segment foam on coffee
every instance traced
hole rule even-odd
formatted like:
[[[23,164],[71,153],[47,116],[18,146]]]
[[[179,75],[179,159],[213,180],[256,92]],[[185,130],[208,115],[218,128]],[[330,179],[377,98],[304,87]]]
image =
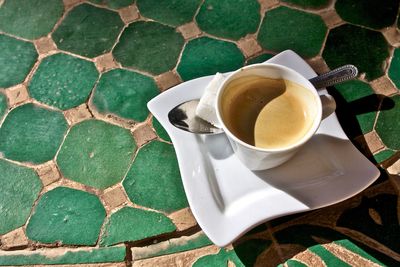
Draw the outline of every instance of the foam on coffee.
[[[253,75],[235,79],[228,84],[222,95],[221,108],[222,119],[229,130],[237,137],[248,144],[261,148],[271,149],[272,148],[285,148],[297,142],[302,139],[310,129],[317,114],[315,96],[306,88],[298,84],[288,80],[280,79],[274,79]]]

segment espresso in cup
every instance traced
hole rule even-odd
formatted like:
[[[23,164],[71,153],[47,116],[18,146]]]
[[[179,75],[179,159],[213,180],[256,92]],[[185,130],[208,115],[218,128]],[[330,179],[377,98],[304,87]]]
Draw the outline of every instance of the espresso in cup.
[[[317,115],[317,101],[315,96],[310,90],[295,82],[281,78],[275,79],[267,77],[253,75],[249,75],[232,80],[226,86],[221,97],[221,113],[222,119],[228,129],[238,138],[248,144],[259,148],[270,149],[286,148],[300,141],[310,130]]]
[[[322,119],[322,103],[318,93],[313,85],[303,76],[292,69],[272,63],[263,63],[244,67],[230,74],[219,87],[217,91],[215,107],[217,118],[228,139],[235,154],[245,166],[254,171],[263,170],[275,167],[289,160],[316,132]]]

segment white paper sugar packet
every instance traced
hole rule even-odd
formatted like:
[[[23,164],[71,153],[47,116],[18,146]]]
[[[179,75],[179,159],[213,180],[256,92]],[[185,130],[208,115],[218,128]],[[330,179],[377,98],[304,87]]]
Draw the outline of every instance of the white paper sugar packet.
[[[210,123],[216,127],[220,128],[221,126],[217,118],[215,107],[216,98],[217,90],[224,80],[226,78],[220,73],[216,73],[216,74],[209,84],[207,86],[202,96],[196,109],[196,115],[202,119]]]

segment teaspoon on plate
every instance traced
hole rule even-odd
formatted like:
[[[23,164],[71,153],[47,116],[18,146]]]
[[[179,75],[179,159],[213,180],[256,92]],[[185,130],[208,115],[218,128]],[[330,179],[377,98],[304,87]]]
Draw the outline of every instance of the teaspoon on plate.
[[[180,129],[189,132],[197,134],[215,134],[222,133],[223,130],[200,118],[196,116],[195,112],[199,102],[199,99],[195,99],[180,104],[171,110],[168,114],[168,118],[171,124]],[[357,76],[358,72],[357,68],[353,65],[345,65],[328,72],[315,77],[309,80],[313,84],[316,89],[324,88],[325,87],[334,85],[345,81],[353,79]]]

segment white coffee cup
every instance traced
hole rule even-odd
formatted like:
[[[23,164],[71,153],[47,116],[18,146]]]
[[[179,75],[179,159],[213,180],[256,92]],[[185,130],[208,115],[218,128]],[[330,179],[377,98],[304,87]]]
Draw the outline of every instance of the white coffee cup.
[[[322,118],[323,108],[320,97],[316,89],[304,76],[293,70],[284,66],[268,63],[256,64],[244,67],[230,74],[220,86],[217,91],[216,104],[216,109],[217,117],[223,129],[226,134],[236,156],[251,170],[262,170],[275,167],[287,161],[315,134],[321,122]],[[229,83],[236,79],[248,76],[260,76],[273,79],[282,79],[294,82],[300,85],[311,92],[316,100],[306,104],[315,105],[315,114],[311,126],[301,139],[288,146],[280,148],[260,148],[249,144],[241,140],[230,131],[222,118],[221,106],[223,93],[228,87]]]

